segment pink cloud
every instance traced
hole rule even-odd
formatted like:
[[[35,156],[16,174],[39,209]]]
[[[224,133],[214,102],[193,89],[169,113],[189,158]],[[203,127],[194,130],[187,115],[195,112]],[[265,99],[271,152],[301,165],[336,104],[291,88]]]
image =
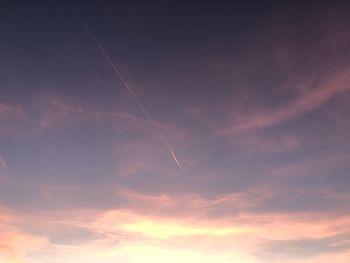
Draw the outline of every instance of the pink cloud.
[[[327,263],[331,262],[344,263],[348,263],[350,256],[350,252],[339,252],[335,253],[328,253],[318,256],[310,258],[304,259],[292,260],[288,262],[292,263]]]
[[[39,119],[40,118],[38,126],[40,130],[44,130],[55,126],[71,120],[78,117],[78,115],[82,115],[83,111],[82,107],[77,103],[72,101],[65,97],[54,94],[43,94],[38,97],[39,103],[41,107],[39,115],[40,113]]]
[[[2,171],[6,170],[8,166],[6,161],[2,158],[0,158],[0,171]]]
[[[0,259],[4,260],[4,262],[9,263],[18,263],[25,262],[25,256],[27,252],[32,251],[41,247],[46,243],[46,238],[37,237],[22,233],[18,232],[2,232],[0,236]]]
[[[5,178],[5,176],[3,174],[7,169],[8,166],[6,161],[2,158],[0,156],[0,180]]]
[[[157,194],[148,194],[124,188],[117,187],[116,194],[123,204],[123,207],[125,207],[139,213],[147,213],[162,217],[172,216],[190,218],[196,218],[221,219],[228,218],[242,211],[253,208],[266,201],[273,196],[273,192],[264,186],[259,186],[242,192],[220,195],[210,198],[204,197],[197,193],[182,193],[180,190],[178,193],[170,194],[161,193]]]
[[[22,221],[18,214],[14,213],[11,209],[1,208],[0,213],[0,261],[7,263],[20,263],[25,262],[26,253],[35,249],[40,248],[46,243],[46,239],[36,236],[25,233],[18,228],[18,224]]]
[[[277,136],[271,137],[265,137],[261,134],[257,133],[251,133],[238,139],[240,140],[235,141],[235,144],[241,147],[244,152],[251,152],[255,153],[260,152],[269,153],[286,151],[295,149],[302,145],[303,137],[290,134],[285,134]]]
[[[22,108],[18,105],[11,105],[3,103],[0,103],[0,116],[11,115],[15,115],[17,117],[21,117],[24,113]]]
[[[46,262],[50,260],[56,260],[62,262],[70,262],[77,259],[83,259],[87,262],[93,262],[92,259],[107,262],[134,260],[139,263],[154,262],[153,259],[165,260],[167,255],[178,253],[182,254],[175,259],[185,259],[187,255],[195,260],[203,259],[199,262],[229,262],[233,259],[251,263],[266,263],[263,259],[254,256],[257,252],[262,250],[264,243],[276,240],[288,240],[325,238],[342,233],[347,230],[350,221],[349,216],[343,215],[334,219],[334,215],[322,213],[241,213],[225,218],[207,218],[203,216],[195,216],[195,210],[199,208],[207,209],[211,206],[226,205],[231,202],[240,203],[242,199],[246,199],[245,195],[254,202],[265,194],[255,194],[247,193],[235,196],[229,195],[210,200],[192,196],[185,196],[182,201],[181,198],[162,195],[152,196],[136,193],[126,192],[126,197],[142,203],[154,203],[161,208],[172,205],[177,202],[191,202],[190,206],[193,212],[191,216],[175,215],[170,213],[160,216],[149,211],[139,212],[133,210],[132,206],[127,209],[117,209],[98,211],[88,210],[55,211],[49,212],[34,210],[27,210],[24,214],[16,213],[16,222],[7,218],[7,225],[1,227],[0,248],[1,259],[5,262]],[[86,240],[82,239],[78,244],[54,244],[48,237],[52,229],[62,225],[87,230],[97,234],[92,239]],[[26,233],[23,229],[18,227],[23,223],[35,229],[40,229],[41,236]],[[321,257],[323,261],[327,258],[338,258],[346,252]],[[208,260],[199,256],[210,252],[213,257]],[[33,259],[29,251],[35,251],[38,258]],[[143,257],[133,257],[135,253]],[[310,260],[304,262],[318,262]]]
[[[299,117],[309,112],[314,110],[331,99],[333,97],[344,91],[348,91],[350,88],[350,68],[345,69],[335,73],[315,88],[308,88],[304,87],[300,90],[300,94],[297,98],[273,111],[268,111],[264,110],[250,114],[240,116],[237,118],[238,122],[220,131],[223,133],[232,134],[241,133],[252,130],[265,128],[283,123],[295,118]]]

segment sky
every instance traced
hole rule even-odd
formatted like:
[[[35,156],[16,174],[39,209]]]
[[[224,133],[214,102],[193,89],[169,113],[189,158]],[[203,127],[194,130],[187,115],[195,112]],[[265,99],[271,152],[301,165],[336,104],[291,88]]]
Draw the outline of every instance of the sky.
[[[88,25],[137,98],[132,95],[67,1],[15,1],[5,0],[1,2],[0,17],[0,263],[70,263],[74,262],[169,263],[181,262],[202,263],[346,263],[350,257],[350,52],[350,3],[346,1],[174,1],[107,0],[95,1],[72,0],[73,4]]]

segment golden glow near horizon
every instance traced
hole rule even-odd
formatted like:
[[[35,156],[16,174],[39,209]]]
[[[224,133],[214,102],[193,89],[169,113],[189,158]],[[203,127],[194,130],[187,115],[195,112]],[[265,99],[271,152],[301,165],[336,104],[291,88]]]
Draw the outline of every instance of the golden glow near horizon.
[[[223,263],[230,263],[234,262],[241,263],[255,263],[256,261],[246,256],[240,254],[236,252],[232,251],[228,253],[218,253],[214,251],[210,252],[191,250],[191,248],[186,249],[182,248],[182,249],[163,248],[162,246],[148,245],[137,245],[135,246],[129,246],[125,247],[110,253],[115,255],[124,256],[130,258],[130,262],[145,263],[161,263],[165,262],[172,263],[183,262],[214,263],[218,262]]]
[[[291,218],[291,222],[286,221],[287,215],[281,215],[267,214],[262,217],[258,215],[246,215],[225,221],[209,220],[197,220],[189,218],[173,217],[159,218],[123,210],[113,210],[100,213],[79,213],[75,216],[68,214],[71,218],[59,217],[55,214],[28,219],[30,224],[35,225],[37,220],[49,223],[45,229],[58,238],[65,238],[73,235],[75,230],[91,231],[96,234],[94,238],[80,241],[69,243],[54,243],[52,237],[44,238],[35,235],[21,234],[21,229],[14,229],[14,232],[0,238],[0,259],[6,263],[64,263],[79,262],[90,263],[97,262],[112,263],[116,262],[131,263],[160,263],[164,262],[173,263],[177,262],[210,263],[229,263],[233,262],[242,263],[268,263],[257,255],[259,246],[270,240],[277,240],[282,239],[291,240],[309,236],[319,236],[319,238],[326,238],[347,225],[349,221],[349,217],[343,217],[336,220],[331,225],[325,220],[317,220],[311,221],[300,214],[300,223]],[[64,228],[56,233],[54,228],[58,225],[71,226],[68,231]],[[327,257],[311,263],[325,263],[331,258]],[[15,220],[15,216],[3,215],[3,218],[11,218]],[[343,242],[334,242],[334,246],[342,246]],[[341,254],[332,256],[342,258]]]
[[[124,230],[132,232],[136,232],[144,235],[150,237],[164,239],[172,237],[181,236],[194,236],[198,235],[213,236],[221,236],[233,234],[240,234],[252,232],[258,229],[253,229],[241,227],[233,228],[234,227],[226,228],[228,227],[219,228],[211,227],[189,226],[168,222],[157,222],[149,220],[145,220],[137,222],[130,224],[126,224],[121,227]]]

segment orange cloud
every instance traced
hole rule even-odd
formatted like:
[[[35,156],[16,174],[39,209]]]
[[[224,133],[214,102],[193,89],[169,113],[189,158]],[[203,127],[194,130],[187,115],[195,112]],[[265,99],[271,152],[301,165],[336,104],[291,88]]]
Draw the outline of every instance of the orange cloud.
[[[27,252],[37,249],[41,247],[46,243],[46,239],[25,234],[18,233],[14,232],[2,232],[0,238],[0,259],[4,260],[4,262],[9,263],[20,263],[25,262],[25,256]]]
[[[244,200],[244,194],[240,196],[224,196],[211,201],[197,198],[196,202],[189,205],[194,210],[185,216],[180,213],[176,214],[153,214],[153,210],[146,212],[137,212],[132,210],[120,209],[101,211],[54,211],[50,213],[35,211],[21,215],[17,215],[21,220],[15,220],[5,214],[2,218],[8,222],[1,227],[0,249],[3,261],[7,263],[28,262],[43,263],[49,261],[64,263],[77,262],[133,262],[137,263],[186,261],[210,263],[215,262],[223,263],[228,262],[265,263],[263,259],[253,256],[261,250],[264,243],[276,240],[314,239],[323,238],[344,233],[349,226],[350,220],[349,216],[339,216],[335,220],[332,215],[318,213],[241,213],[221,218],[206,218],[198,208],[204,210],[209,209],[211,205],[224,205],[239,199]],[[48,237],[52,230],[62,225],[74,227],[95,233],[94,237],[74,243],[55,243]],[[144,202],[154,202],[161,207],[175,204],[175,197],[163,196],[149,196],[142,194],[131,193],[131,197]],[[41,229],[41,237],[23,232],[18,230],[17,226],[24,222],[35,228]],[[253,202],[262,194],[254,191],[245,197]],[[39,257],[35,260],[26,252],[35,251]],[[67,231],[68,236],[73,233]]]

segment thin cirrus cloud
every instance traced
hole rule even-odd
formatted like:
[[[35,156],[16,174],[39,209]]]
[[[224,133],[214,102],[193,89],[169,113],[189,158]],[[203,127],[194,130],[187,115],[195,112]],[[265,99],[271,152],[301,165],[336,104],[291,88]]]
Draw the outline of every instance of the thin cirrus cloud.
[[[7,169],[7,165],[8,166],[6,161],[2,158],[0,158],[0,170],[2,170],[2,171]]]
[[[311,3],[300,6],[296,4],[245,6],[206,5],[160,4],[76,3],[129,81],[173,147],[184,168],[177,167],[158,133],[108,69],[70,10],[57,4],[56,13],[52,15],[52,7],[42,3],[41,7],[29,13],[24,5],[8,9],[11,25],[15,27],[8,35],[9,41],[23,40],[27,49],[20,52],[16,45],[5,44],[4,48],[11,60],[0,62],[8,74],[1,79],[0,131],[0,261],[7,263],[125,262],[130,263],[184,262],[307,263],[346,262],[349,257],[349,134],[349,69],[348,4]]]
[[[321,80],[321,83],[315,87],[307,88],[302,88],[300,93],[290,102],[272,111],[268,112],[261,111],[256,113],[240,117],[237,119],[244,119],[239,121],[232,126],[225,129],[221,132],[228,133],[242,133],[251,130],[265,128],[283,123],[303,115],[319,107],[335,96],[350,89],[349,82],[350,70],[343,69],[339,72],[331,73],[325,82]]]
[[[38,261],[44,258],[51,257],[63,262],[73,258],[81,260],[122,260],[145,262],[150,258],[156,258],[160,261],[171,255],[177,260],[183,260],[188,257],[205,262],[240,260],[244,262],[264,262],[257,258],[279,261],[281,258],[290,257],[290,253],[303,256],[304,250],[299,249],[299,244],[308,244],[316,248],[308,257],[322,257],[326,260],[339,257],[347,247],[343,244],[334,249],[330,248],[325,253],[319,249],[333,245],[324,243],[340,234],[349,222],[346,216],[332,227],[327,220],[314,223],[318,215],[306,214],[306,220],[296,219],[304,215],[292,214],[268,214],[264,216],[254,213],[250,214],[243,211],[265,210],[274,198],[280,199],[279,194],[285,195],[286,191],[266,190],[258,189],[249,193],[247,189],[241,194],[219,196],[211,200],[203,198],[197,194],[168,196],[163,194],[159,195],[148,195],[142,192],[145,183],[137,183],[139,170],[150,169],[144,160],[142,165],[136,165],[131,172],[124,171],[126,178],[135,177],[135,183],[130,184],[138,190],[104,189],[114,193],[107,198],[117,198],[119,203],[108,207],[118,206],[140,213],[111,210],[94,214],[91,225],[85,224],[82,219],[75,220],[69,213],[67,219],[60,219],[58,223],[53,222],[47,229],[35,230],[36,223],[32,221],[31,229],[26,227],[16,228],[14,233],[7,234],[2,251],[5,258],[15,262]],[[93,191],[102,191],[102,188],[89,188],[59,187],[54,186],[43,189],[38,200],[48,199],[46,207],[54,206],[55,201],[62,204],[56,208],[62,209],[65,202],[63,198],[56,199],[61,194],[67,196],[66,205],[73,202],[69,201],[71,197],[77,201],[74,205],[78,207],[83,205],[81,197],[85,195],[90,198]],[[131,148],[138,151],[142,161],[150,152],[148,144],[136,144],[132,147],[128,146],[120,149],[125,155]],[[209,247],[218,251],[211,256],[203,259],[200,255],[209,248],[192,246],[205,237]],[[224,244],[231,240],[229,244],[240,252],[229,252],[212,244]],[[208,218],[207,222],[200,225],[193,219],[180,219],[184,214],[188,217],[192,212],[195,218]],[[99,197],[94,197],[96,208],[103,208],[102,203],[107,196],[100,195],[102,202],[96,202]],[[138,129],[148,124],[132,117],[131,122],[136,122]],[[62,234],[48,233],[60,223]],[[157,176],[167,176],[168,168],[164,167]],[[291,245],[295,247],[292,252],[284,251],[282,247]],[[159,214],[162,218],[144,216],[143,213]],[[300,206],[287,205],[287,209],[300,210]],[[53,219],[44,217],[36,219],[37,223]],[[134,161],[124,167],[128,170],[135,165]],[[151,187],[151,191],[162,189],[162,180],[159,187]],[[124,114],[116,116],[122,120],[129,116]],[[81,255],[86,250],[90,251],[89,257]],[[271,231],[278,234],[266,238]],[[27,256],[27,251],[35,251],[30,254],[35,256]],[[275,249],[281,251],[276,257]],[[240,246],[234,245],[240,240]],[[87,199],[91,206],[92,199]],[[313,244],[309,239],[315,239]],[[282,201],[282,205],[289,204]],[[330,256],[320,255],[326,253]],[[165,241],[166,245],[160,245]],[[136,254],[141,256],[131,256]]]

